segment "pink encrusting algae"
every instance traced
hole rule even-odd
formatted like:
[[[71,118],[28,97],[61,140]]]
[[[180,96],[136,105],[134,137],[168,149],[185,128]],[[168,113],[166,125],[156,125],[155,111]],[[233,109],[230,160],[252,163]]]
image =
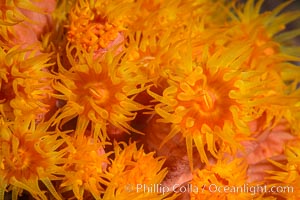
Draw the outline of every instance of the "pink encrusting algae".
[[[21,1],[1,0],[0,6],[0,200],[25,198],[30,199],[95,199],[99,200],[146,199],[168,200],[175,199],[225,199],[282,199],[295,200],[300,199],[300,86],[300,48],[296,45],[300,35],[299,21],[300,17],[299,8],[288,11],[287,7],[298,6],[297,2],[286,1],[267,11],[263,9],[268,1],[261,0],[233,1],[220,0],[73,0],[49,1],[29,0]]]

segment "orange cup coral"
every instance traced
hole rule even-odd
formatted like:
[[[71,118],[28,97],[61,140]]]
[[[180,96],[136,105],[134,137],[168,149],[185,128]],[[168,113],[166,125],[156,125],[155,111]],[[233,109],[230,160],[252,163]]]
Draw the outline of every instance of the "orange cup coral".
[[[1,0],[0,6],[0,200],[11,198],[16,200],[20,197],[39,199],[118,199],[228,199],[299,199],[299,164],[300,110],[299,24],[300,12],[291,5],[299,6],[299,2],[288,1],[266,10],[268,1],[240,0],[233,1],[197,0],[64,0],[57,1],[19,0]],[[259,188],[259,191],[244,190]]]

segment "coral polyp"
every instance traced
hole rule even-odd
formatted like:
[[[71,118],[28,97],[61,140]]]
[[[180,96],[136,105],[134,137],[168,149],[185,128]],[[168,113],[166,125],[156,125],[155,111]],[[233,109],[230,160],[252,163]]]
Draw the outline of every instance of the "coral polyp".
[[[104,179],[104,172],[108,163],[108,154],[105,154],[101,143],[98,141],[90,137],[85,137],[69,138],[65,135],[66,141],[68,145],[64,164],[62,167],[64,171],[62,174],[63,175],[62,182],[60,185],[60,191],[64,196],[66,198],[73,195],[78,199],[82,199],[92,197],[99,199],[100,195],[105,189],[100,185],[107,182]],[[68,193],[71,190],[73,194]]]
[[[72,66],[68,71],[59,63],[59,72],[53,87],[62,94],[54,95],[59,99],[66,101],[66,104],[61,108],[60,113],[56,120],[57,124],[61,121],[65,123],[73,118],[78,117],[76,133],[82,133],[86,131],[90,121],[92,126],[91,131],[95,138],[100,137],[101,141],[107,140],[107,125],[110,124],[125,132],[133,131],[140,132],[132,128],[129,123],[136,117],[136,112],[146,107],[134,101],[134,95],[143,90],[143,84],[145,79],[127,67],[125,63],[119,63],[118,56],[114,60],[110,60],[109,55],[101,61],[98,59],[94,60],[94,55],[79,47],[72,46],[67,49],[69,60]]]
[[[189,199],[290,199],[299,199],[299,178],[300,96],[299,1],[237,0],[82,0],[1,0],[0,6],[0,200],[9,199],[81,199],[113,200],[130,199],[184,200]]]
[[[53,64],[49,63],[50,58],[50,54],[38,54],[35,50],[29,49],[22,49],[18,47],[15,47],[7,51],[1,48],[0,51],[1,56],[0,60],[1,64],[0,90],[1,98],[0,111],[2,115],[7,117],[9,120],[13,120],[15,117],[26,116],[30,118],[33,117],[40,121],[48,113],[55,104],[55,100],[50,95],[53,91],[51,84],[53,77],[49,72],[49,67]]]
[[[214,63],[209,60],[203,66],[195,63],[189,74],[184,74],[172,75],[168,80],[169,86],[163,91],[162,96],[156,94],[149,90],[147,92],[159,102],[155,107],[155,112],[162,117],[156,122],[171,123],[171,130],[167,137],[162,141],[162,145],[177,134],[181,134],[186,140],[187,151],[192,167],[193,154],[193,143],[194,143],[201,157],[202,161],[208,163],[208,158],[205,152],[206,147],[210,153],[217,158],[219,149],[222,151],[236,151],[240,146],[237,141],[242,138],[246,138],[249,131],[243,118],[239,117],[239,113],[243,111],[243,106],[236,99],[231,97],[231,92],[240,90],[236,87],[235,83],[240,77],[234,76],[235,70],[228,70],[223,66],[230,66],[230,63],[226,63],[215,70],[210,70],[208,65],[215,65],[211,67],[217,67],[222,61],[222,59],[226,59],[221,56]],[[238,53],[236,59],[240,59]]]
[[[87,2],[89,1],[77,1],[75,5],[71,10],[69,19],[71,23],[68,25],[69,31],[68,29],[67,39],[73,44],[79,45],[90,52],[93,48],[94,51],[104,50],[111,46],[114,42],[119,43],[121,40],[122,29],[123,30],[126,28],[122,26],[122,20],[111,20],[107,19],[106,13],[95,9],[106,3]]]
[[[6,122],[1,118],[1,136],[0,140],[1,150],[1,168],[0,172],[2,179],[0,199],[3,199],[5,190],[11,190],[13,197],[18,197],[23,189],[32,194],[35,199],[47,199],[47,197],[40,188],[39,182],[42,182],[53,196],[58,199],[62,198],[55,190],[51,180],[56,180],[59,178],[55,175],[61,172],[59,166],[62,162],[62,158],[65,152],[62,147],[63,141],[53,132],[47,131],[51,122],[42,122],[37,125],[36,126],[34,120],[25,120],[18,119],[13,122]]]
[[[109,182],[107,184],[107,189],[104,194],[103,199],[125,199],[129,197],[135,198],[137,199],[141,198],[162,199],[174,199],[175,196],[167,198],[171,193],[166,192],[166,194],[161,194],[158,192],[145,192],[145,189],[141,189],[140,186],[145,187],[157,187],[154,185],[160,185],[165,176],[167,172],[166,168],[162,169],[164,158],[160,157],[154,157],[154,152],[146,154],[142,148],[138,149],[134,143],[128,145],[120,144],[115,144],[114,147],[115,158],[108,169],[106,176]],[[150,169],[149,166],[153,166]]]
[[[204,198],[219,199],[233,199],[237,198],[242,199],[277,199],[276,195],[280,194],[280,190],[284,191],[284,190],[288,193],[292,193],[292,187],[282,186],[278,187],[281,189],[275,188],[273,184],[267,185],[261,184],[261,182],[252,183],[247,181],[247,165],[244,160],[240,159],[235,159],[232,161],[225,161],[226,164],[224,165],[219,161],[215,164],[209,170],[203,169],[200,171],[196,171],[193,178],[192,183],[197,184],[202,188],[202,193],[195,193],[195,192],[191,194],[191,199],[200,199]],[[238,173],[232,174],[231,170],[238,169]],[[210,184],[210,182],[216,182],[219,184]],[[293,196],[293,194],[289,194],[289,198]],[[271,195],[265,193],[275,193]]]

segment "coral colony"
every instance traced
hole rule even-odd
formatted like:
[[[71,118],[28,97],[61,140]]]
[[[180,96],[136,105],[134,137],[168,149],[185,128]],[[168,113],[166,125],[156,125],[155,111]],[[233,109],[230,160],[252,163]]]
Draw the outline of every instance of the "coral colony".
[[[285,9],[294,2],[286,1],[269,10],[262,9],[266,2],[250,0],[244,2],[220,0],[23,0],[1,0],[0,10],[0,199],[81,200],[118,200],[127,199],[162,200],[183,199],[200,200],[205,199],[228,200],[258,199],[273,200],[279,199],[300,200],[300,48],[297,44],[300,34],[300,8],[292,10]]]

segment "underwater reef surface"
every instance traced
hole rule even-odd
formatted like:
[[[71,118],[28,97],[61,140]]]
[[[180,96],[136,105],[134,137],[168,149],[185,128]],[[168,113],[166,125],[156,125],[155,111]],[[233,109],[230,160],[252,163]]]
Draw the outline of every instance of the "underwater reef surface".
[[[1,0],[0,5],[0,194],[0,200],[34,199],[47,200],[82,199],[111,200],[115,199],[150,200],[250,199],[265,200],[281,199],[300,200],[300,1],[246,0],[242,1],[214,0],[15,0]]]

